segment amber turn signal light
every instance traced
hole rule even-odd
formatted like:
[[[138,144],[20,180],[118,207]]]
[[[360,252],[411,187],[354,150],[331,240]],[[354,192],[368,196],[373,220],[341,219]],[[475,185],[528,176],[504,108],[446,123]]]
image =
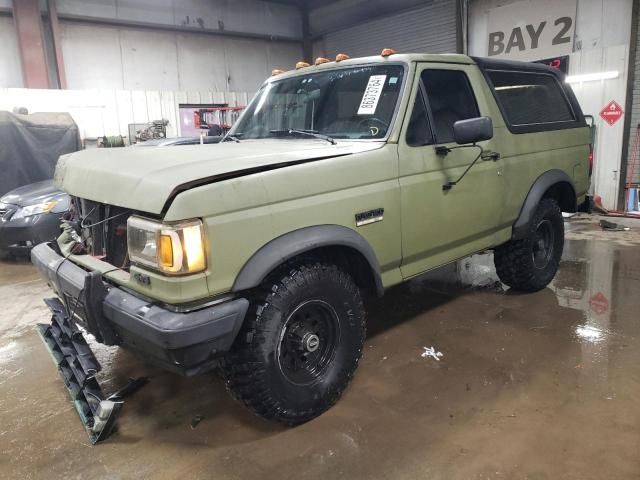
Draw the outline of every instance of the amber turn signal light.
[[[309,63],[302,61],[298,62],[297,62],[295,66],[296,69],[300,69],[302,68],[309,67],[310,65]]]
[[[388,48],[384,48],[381,52],[381,56],[386,57],[393,55],[397,53],[394,49]]]
[[[327,58],[323,57],[317,57],[314,63],[316,65],[320,65],[325,63],[329,63],[331,61]]]
[[[338,62],[350,59],[350,56],[346,54],[342,53],[340,53],[336,55],[336,57],[335,61]]]

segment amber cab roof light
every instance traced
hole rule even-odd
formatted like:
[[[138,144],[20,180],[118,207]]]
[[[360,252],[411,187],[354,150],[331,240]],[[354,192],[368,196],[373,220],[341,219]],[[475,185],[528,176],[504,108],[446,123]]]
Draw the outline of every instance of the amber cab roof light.
[[[304,67],[309,67],[310,65],[309,63],[302,61],[300,61],[296,63],[295,68],[297,69],[306,68]]]
[[[386,57],[393,55],[397,53],[394,49],[388,48],[384,48],[381,52],[381,56]]]
[[[272,76],[279,75],[283,73],[285,73],[285,71],[280,69],[273,69],[271,73]]]
[[[325,63],[329,63],[331,61],[327,58],[323,57],[317,57],[314,63],[316,65],[320,65]]]
[[[350,56],[346,54],[342,53],[340,53],[336,55],[336,57],[335,61],[338,62],[350,59]]]

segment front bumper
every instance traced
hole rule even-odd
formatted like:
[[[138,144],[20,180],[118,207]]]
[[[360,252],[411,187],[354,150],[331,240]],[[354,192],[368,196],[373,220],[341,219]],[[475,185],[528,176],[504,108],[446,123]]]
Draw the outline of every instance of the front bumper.
[[[31,250],[31,260],[66,306],[67,314],[101,342],[110,345],[120,345],[140,354],[146,359],[164,368],[183,375],[192,375],[209,370],[216,365],[218,358],[230,348],[243,322],[249,303],[246,298],[237,298],[187,313],[174,312],[105,282],[99,272],[88,272],[60,255],[47,244],[39,244]]]
[[[60,233],[60,222],[63,214],[43,213],[44,214],[35,215],[16,220],[8,219],[9,220],[0,219],[0,250],[14,253],[27,252],[35,245],[55,239]]]

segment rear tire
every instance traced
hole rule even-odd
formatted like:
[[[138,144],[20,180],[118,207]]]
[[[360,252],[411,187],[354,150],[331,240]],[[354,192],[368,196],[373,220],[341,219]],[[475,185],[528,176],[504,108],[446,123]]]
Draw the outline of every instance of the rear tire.
[[[360,292],[350,275],[337,266],[323,261],[309,259],[285,268],[270,277],[254,295],[248,315],[232,349],[223,361],[223,373],[226,384],[232,395],[260,416],[270,420],[290,425],[303,423],[319,415],[331,407],[340,397],[350,382],[361,355],[366,332],[364,308]]]
[[[518,240],[513,240],[496,248],[494,252],[494,261],[497,273],[501,281],[513,289],[525,292],[534,292],[545,288],[553,279],[558,269],[564,245],[564,223],[561,210],[556,201],[550,198],[545,198],[538,204],[524,237]]]

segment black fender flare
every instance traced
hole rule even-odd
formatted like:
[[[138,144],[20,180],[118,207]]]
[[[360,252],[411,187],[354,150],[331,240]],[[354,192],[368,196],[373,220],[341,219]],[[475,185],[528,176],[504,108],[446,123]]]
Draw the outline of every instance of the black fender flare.
[[[530,221],[537,206],[547,190],[556,184],[563,183],[567,183],[572,187],[575,198],[575,188],[574,183],[570,176],[564,171],[558,169],[554,169],[546,172],[541,175],[536,179],[528,193],[520,212],[519,216],[513,226],[512,238],[515,240],[522,238],[526,232]]]
[[[320,247],[340,246],[347,247],[357,251],[364,257],[368,264],[374,277],[377,294],[381,296],[384,290],[382,283],[379,264],[373,249],[366,239],[353,229],[339,225],[327,224],[307,227],[289,232],[270,241],[253,254],[238,273],[232,288],[233,293],[250,289],[260,285],[270,272],[286,261],[298,255]]]

